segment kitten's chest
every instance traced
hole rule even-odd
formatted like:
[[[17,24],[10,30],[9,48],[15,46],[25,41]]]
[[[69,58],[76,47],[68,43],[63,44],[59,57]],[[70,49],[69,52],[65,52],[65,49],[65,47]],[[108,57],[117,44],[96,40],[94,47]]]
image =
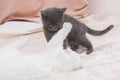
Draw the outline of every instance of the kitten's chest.
[[[44,30],[44,34],[48,42],[56,33],[57,32],[49,32],[48,30]]]

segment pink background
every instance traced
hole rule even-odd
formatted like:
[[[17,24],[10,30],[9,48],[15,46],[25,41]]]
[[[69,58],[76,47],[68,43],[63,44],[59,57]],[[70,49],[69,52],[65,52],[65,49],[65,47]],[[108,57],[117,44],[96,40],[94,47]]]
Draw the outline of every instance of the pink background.
[[[108,15],[119,16],[120,16],[120,0],[88,0],[90,9],[90,12],[94,14]]]

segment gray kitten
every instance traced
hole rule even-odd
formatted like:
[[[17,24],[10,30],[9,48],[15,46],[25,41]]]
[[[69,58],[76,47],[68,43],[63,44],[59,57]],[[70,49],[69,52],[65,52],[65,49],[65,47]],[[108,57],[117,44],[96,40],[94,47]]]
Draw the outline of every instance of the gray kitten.
[[[64,41],[64,45],[63,45],[66,50],[67,46],[70,46],[71,49],[75,51],[76,50],[79,48],[79,44],[80,45],[87,48],[87,53],[85,54],[91,54],[89,53],[93,52],[93,47],[90,41],[87,39],[86,34],[87,33],[91,34],[92,35],[98,35],[96,36],[102,35],[106,33],[112,29],[115,26],[111,25],[107,28],[105,30],[99,31],[93,30],[91,29],[81,22],[70,16],[65,14],[64,13],[66,9],[67,8],[49,8],[45,10],[42,10],[41,13],[43,25],[44,33],[47,40],[48,42],[52,37],[53,35],[63,27],[63,23],[66,22],[70,22],[72,25],[73,26],[71,31],[68,35],[66,39]]]

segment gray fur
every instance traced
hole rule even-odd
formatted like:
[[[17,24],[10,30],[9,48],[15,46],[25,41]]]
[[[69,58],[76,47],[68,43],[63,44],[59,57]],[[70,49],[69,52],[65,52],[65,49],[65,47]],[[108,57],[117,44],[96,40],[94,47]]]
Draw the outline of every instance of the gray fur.
[[[42,20],[43,24],[44,33],[47,40],[48,42],[52,37],[53,35],[63,27],[63,23],[65,22],[69,22],[71,23],[73,27],[71,31],[68,35],[64,42],[64,45],[63,45],[66,50],[67,46],[70,46],[71,49],[75,51],[76,50],[79,48],[79,44],[80,45],[87,48],[87,54],[89,54],[93,51],[93,47],[91,43],[87,38],[86,36],[86,32],[93,35],[102,35],[106,33],[112,29],[113,27],[113,25],[111,25],[107,28],[105,30],[99,31],[93,30],[91,29],[81,22],[70,16],[65,14],[64,13],[66,9],[67,8],[48,8],[48,9],[41,11]]]

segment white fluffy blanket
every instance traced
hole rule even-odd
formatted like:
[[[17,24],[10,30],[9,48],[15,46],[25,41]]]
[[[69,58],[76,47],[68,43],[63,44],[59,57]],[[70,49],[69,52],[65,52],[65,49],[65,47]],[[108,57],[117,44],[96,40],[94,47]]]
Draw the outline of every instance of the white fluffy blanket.
[[[50,75],[53,74],[60,72],[66,71],[70,71],[74,70],[79,69],[82,67],[82,63],[81,59],[78,54],[73,51],[69,48],[68,48],[64,50],[63,48],[63,44],[64,40],[69,32],[71,31],[72,25],[69,23],[64,23],[63,27],[58,33],[54,35],[45,48],[43,52],[39,53],[31,53],[33,54],[27,53],[20,51],[20,47],[21,48],[26,45],[27,40],[26,38],[21,39],[15,43],[9,44],[9,45],[4,47],[0,49],[0,80],[29,80],[38,78],[42,78]]]
[[[105,29],[108,25],[112,24],[116,25],[115,26],[111,31],[104,35],[99,37],[95,36],[88,35],[88,37],[92,43],[94,47],[94,51],[93,53],[89,55],[84,55],[86,54],[82,53],[82,59],[84,64],[82,69],[75,71],[61,73],[53,75],[47,78],[41,80],[120,80],[120,17],[118,16],[100,16],[92,15],[82,20],[84,22],[90,27],[93,29],[100,30]]]
[[[118,16],[97,16],[93,15],[88,17],[84,19],[81,20],[84,22],[90,27],[94,29],[99,30],[105,29],[108,25],[112,24],[116,25],[115,26],[111,31],[104,35],[99,37],[95,36],[88,35],[88,37],[92,43],[94,48],[94,52],[92,54],[88,55],[84,54],[84,51],[82,54],[81,52],[83,64],[83,68],[80,69],[75,71],[64,72],[53,74],[50,76],[43,79],[37,78],[32,80],[120,80],[120,47],[120,17]]]

